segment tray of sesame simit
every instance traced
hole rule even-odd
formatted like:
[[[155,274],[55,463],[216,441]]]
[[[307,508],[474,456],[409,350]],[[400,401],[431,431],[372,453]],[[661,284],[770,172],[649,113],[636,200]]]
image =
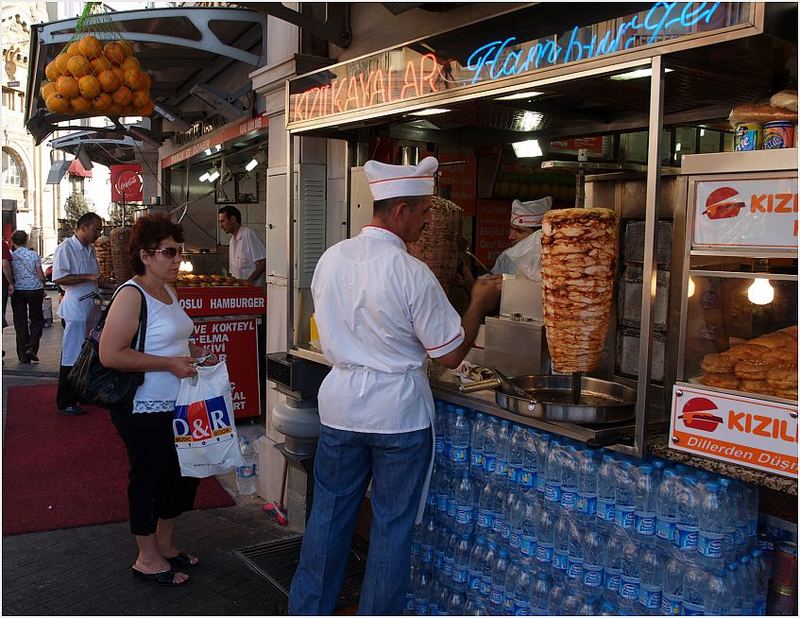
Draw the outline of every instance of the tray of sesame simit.
[[[623,384],[586,375],[598,367],[608,329],[613,302],[617,247],[617,220],[614,211],[603,208],[567,208],[546,213],[543,220],[541,265],[544,314],[548,347],[555,374],[520,376],[508,378],[495,370],[496,378],[462,386],[464,393],[496,387],[496,403],[504,409],[521,415],[553,421],[598,424],[625,421],[633,416],[636,394],[634,389]]]

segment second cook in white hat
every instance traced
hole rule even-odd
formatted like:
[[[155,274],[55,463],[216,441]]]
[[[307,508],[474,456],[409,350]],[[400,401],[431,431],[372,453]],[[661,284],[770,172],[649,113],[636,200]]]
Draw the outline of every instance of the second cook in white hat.
[[[550,195],[539,199],[525,202],[515,199],[512,204],[511,219],[511,226],[509,232],[509,239],[512,245],[501,254],[497,259],[492,270],[493,274],[516,274],[520,272],[530,279],[540,279],[541,231],[542,220],[545,213],[551,209],[553,200]]]

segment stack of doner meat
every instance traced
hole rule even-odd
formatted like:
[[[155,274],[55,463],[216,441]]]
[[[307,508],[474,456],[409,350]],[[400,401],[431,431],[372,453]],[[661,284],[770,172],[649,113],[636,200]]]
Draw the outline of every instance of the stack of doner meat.
[[[544,214],[541,258],[544,316],[548,346],[555,370],[562,373],[589,372],[596,369],[606,336],[612,304],[617,248],[617,227],[615,214],[612,210],[600,208],[571,208],[551,211]]]

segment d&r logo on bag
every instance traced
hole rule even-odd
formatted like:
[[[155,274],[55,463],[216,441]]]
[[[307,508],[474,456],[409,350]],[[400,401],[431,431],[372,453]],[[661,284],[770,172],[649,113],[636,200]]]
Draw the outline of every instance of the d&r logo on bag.
[[[224,397],[220,396],[186,405],[180,405],[176,406],[173,418],[173,429],[177,446],[191,446],[196,443],[203,446],[210,442],[220,441],[224,437],[232,435],[231,420],[230,413],[225,403]]]

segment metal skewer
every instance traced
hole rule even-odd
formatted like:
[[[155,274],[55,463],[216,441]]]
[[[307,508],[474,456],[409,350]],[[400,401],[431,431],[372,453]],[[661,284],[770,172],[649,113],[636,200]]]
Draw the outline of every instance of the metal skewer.
[[[467,250],[463,251],[469,256],[481,267],[488,273],[491,274],[491,270],[482,263],[474,254]]]

